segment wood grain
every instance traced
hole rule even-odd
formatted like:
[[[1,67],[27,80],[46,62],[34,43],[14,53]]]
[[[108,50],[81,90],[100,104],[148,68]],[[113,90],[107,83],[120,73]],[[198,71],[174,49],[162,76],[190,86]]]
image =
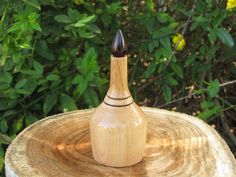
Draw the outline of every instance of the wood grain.
[[[146,118],[142,110],[134,103],[128,106],[120,107],[109,106],[104,103],[102,103],[96,110],[91,119],[90,124],[91,143],[92,147],[93,156],[97,162],[109,166],[117,167],[121,167],[133,165],[137,163],[142,160],[145,152],[147,123]]]
[[[38,122],[27,128],[17,136],[8,149],[5,157],[6,177],[61,177],[84,176],[139,176],[155,177],[159,176],[190,177],[231,177],[236,176],[236,162],[231,152],[221,137],[217,134],[215,130],[200,120],[194,117],[179,113],[151,108],[142,108],[147,116],[148,124],[148,129],[146,151],[143,161],[133,166],[121,168],[106,167],[97,163],[92,156],[89,131],[89,122],[94,109],[82,110],[61,114],[46,118]]]
[[[122,57],[118,57],[111,56],[111,61],[110,84],[107,94],[103,102],[97,107],[92,116],[90,123],[91,144],[92,148],[93,156],[96,161],[107,166],[120,167],[128,166],[136,164],[142,160],[145,152],[146,139],[147,121],[144,112],[140,108],[134,101],[132,97],[128,88],[127,67],[127,56]]]

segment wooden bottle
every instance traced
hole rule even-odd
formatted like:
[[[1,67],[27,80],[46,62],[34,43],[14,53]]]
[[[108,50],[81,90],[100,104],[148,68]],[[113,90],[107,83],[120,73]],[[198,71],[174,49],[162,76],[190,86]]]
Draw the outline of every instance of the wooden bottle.
[[[100,104],[93,114],[90,124],[90,133],[93,156],[96,161],[107,166],[119,167],[128,166],[135,164],[142,160],[145,151],[147,122],[144,113],[140,108],[133,100],[128,87],[127,70],[127,50],[122,33],[119,29],[117,33],[112,45],[111,67],[110,74],[110,86],[104,101]]]

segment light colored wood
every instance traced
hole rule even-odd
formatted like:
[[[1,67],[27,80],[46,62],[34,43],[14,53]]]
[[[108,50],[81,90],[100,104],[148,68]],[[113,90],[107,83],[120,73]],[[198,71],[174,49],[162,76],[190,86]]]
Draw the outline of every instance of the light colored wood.
[[[101,165],[94,160],[92,156],[89,129],[89,122],[95,109],[82,110],[61,114],[46,118],[38,122],[27,128],[16,137],[7,150],[5,158],[6,170],[7,177],[82,177],[87,177],[121,176],[125,177],[132,176],[142,177],[146,176],[151,177],[226,177],[236,177],[236,163],[232,154],[224,141],[216,132],[213,128],[197,118],[185,114],[168,111],[152,108],[142,108],[147,118],[148,125],[146,151],[143,161],[133,166],[120,168],[109,167]]]
[[[129,104],[133,102],[133,99],[131,95],[128,87],[127,68],[127,56],[123,57],[119,57],[119,58],[111,56],[110,79],[109,88],[106,96],[104,99],[105,102],[112,105],[125,105]],[[111,99],[114,98],[116,99]]]
[[[135,104],[128,88],[127,69],[127,56],[123,57],[115,57],[111,56],[110,86],[107,94],[104,100],[98,107],[94,113],[91,120],[90,125],[91,141],[93,156],[97,162],[108,166],[119,167],[129,166],[137,163],[141,161],[144,155],[146,142],[146,137],[147,123],[145,115],[141,109]]]
[[[110,76],[110,81],[109,86],[108,95],[115,98],[121,98],[125,97],[130,96],[130,92],[128,88],[128,84],[127,71],[128,71],[127,66],[127,56],[121,57],[117,57],[111,56]]]
[[[93,155],[96,161],[100,163],[105,165],[117,167],[128,166],[135,164],[142,160],[145,151],[146,139],[146,119],[144,114],[138,106],[134,103],[128,106],[122,107],[112,107],[102,103],[92,116],[90,127],[91,139]]]

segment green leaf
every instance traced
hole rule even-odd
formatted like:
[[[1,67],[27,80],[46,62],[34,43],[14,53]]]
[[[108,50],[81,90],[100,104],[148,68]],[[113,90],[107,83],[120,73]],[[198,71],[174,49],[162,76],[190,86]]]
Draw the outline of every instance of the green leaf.
[[[157,12],[157,17],[158,21],[162,23],[166,23],[168,21],[169,17],[169,15],[163,12],[159,12],[158,14]]]
[[[170,40],[168,36],[161,38],[160,41],[164,48],[170,48],[171,46]]]
[[[217,7],[214,11],[214,14],[215,18],[213,18],[212,26],[213,25],[215,27],[217,27],[222,24],[225,19],[227,16],[227,11],[224,10],[226,9],[217,9]]]
[[[94,15],[90,15],[92,16],[86,16],[82,17],[79,21],[71,25],[77,28],[78,27],[83,27],[84,26],[91,21],[97,16]]]
[[[195,62],[195,64],[193,66],[192,72],[195,73],[201,73],[209,71],[212,67],[212,65],[210,64],[204,64],[200,63],[202,64]]]
[[[192,31],[196,29],[199,25],[199,23],[195,22],[193,22],[190,28],[190,31]]]
[[[203,101],[203,103],[202,101],[200,105],[203,110],[208,109],[214,106],[215,105],[214,102],[208,101]]]
[[[213,28],[213,31],[212,29],[208,35],[208,37],[211,43],[214,44],[214,43],[217,38],[217,34],[215,30]]]
[[[40,26],[37,22],[30,22],[30,26],[34,29],[38,31],[42,31],[41,27]]]
[[[10,144],[12,140],[8,135],[0,133],[0,144]]]
[[[7,31],[9,33],[22,30],[24,28],[24,24],[21,22],[17,22],[13,24]]]
[[[176,74],[182,79],[183,79],[183,71],[181,67],[177,64],[176,63],[172,63],[171,66],[171,67]]]
[[[29,94],[33,92],[33,90],[34,92],[37,87],[38,81],[37,79],[27,79],[27,83],[24,85],[23,89],[27,91],[28,93],[29,91]]]
[[[218,115],[220,111],[222,108],[219,106],[214,106],[213,108],[204,110],[204,111],[199,114],[198,117],[206,121],[211,117],[214,115]]]
[[[163,30],[167,30],[168,34],[173,34],[174,31],[173,30],[180,24],[177,22],[174,22],[170,23],[167,27],[166,29],[164,26]]]
[[[151,74],[155,72],[157,65],[157,61],[155,60],[153,60],[149,65],[147,69],[145,70],[144,75],[147,79]]]
[[[38,78],[42,76],[42,74],[34,70],[26,69],[28,70],[21,70],[21,74],[22,72],[23,74],[28,75],[35,78]]]
[[[78,75],[72,80],[72,84],[76,84],[80,83],[83,79],[84,78],[80,75]]]
[[[233,47],[234,45],[234,41],[229,32],[222,28],[217,28],[216,31],[216,33],[219,39],[225,44],[229,47]]]
[[[8,72],[4,72],[2,75],[0,72],[0,82],[2,82],[10,84],[12,81],[12,77],[10,73]]]
[[[79,35],[83,38],[89,38],[87,39],[93,38],[97,35],[96,34],[89,32],[83,31],[79,31]]]
[[[3,118],[8,117],[15,114],[17,112],[14,110],[9,110],[5,111],[2,117],[5,117]]]
[[[50,94],[52,95],[47,95],[45,100],[44,103],[43,108],[43,112],[47,115],[55,105],[57,102],[57,94]]]
[[[154,0],[146,0],[146,6],[149,11],[154,11],[154,5],[155,5],[153,1]]]
[[[40,4],[39,4],[38,0],[22,0],[29,5],[38,9],[39,10],[41,10]]]
[[[67,13],[70,18],[74,20],[79,19],[77,18],[81,16],[80,12],[76,9],[68,8],[68,9]]]
[[[211,6],[213,1],[214,0],[206,0],[206,3]]]
[[[5,119],[1,119],[3,120],[0,120],[0,128],[1,132],[6,133],[6,132],[8,129],[7,121]]]
[[[54,53],[53,55],[52,50],[49,49],[47,43],[45,41],[41,41],[37,43],[36,48],[36,50],[35,48],[37,54],[44,58],[48,60],[54,60],[55,58]]]
[[[112,19],[110,15],[109,17],[109,14],[103,14],[101,17],[101,19],[103,22],[105,26],[107,26],[111,23]]]
[[[74,99],[69,96],[65,94],[61,94],[60,96],[60,100],[62,111],[65,112],[75,110],[77,109],[76,103],[75,103]]]
[[[25,95],[29,95],[31,92],[27,90],[23,89],[17,89],[16,92],[17,93]]]
[[[100,34],[101,32],[100,28],[96,25],[92,24],[89,24],[88,27],[89,30],[94,33]]]
[[[171,94],[172,96],[171,90],[169,86],[166,85],[162,87],[162,91],[164,98],[166,102],[170,102],[171,100]]]
[[[193,20],[199,23],[209,22],[208,21],[210,20],[202,16],[196,16],[198,17],[194,17]]]
[[[15,134],[19,132],[22,128],[23,126],[23,116],[19,118],[14,120],[12,125],[12,129],[11,129],[13,134]]]
[[[94,78],[94,74],[91,70],[86,76],[86,80],[89,82],[93,80]]]
[[[170,76],[166,78],[166,81],[168,85],[172,85],[173,86],[178,85],[178,82],[171,76]]]
[[[88,86],[88,81],[85,79],[81,80],[81,82],[79,84],[79,91],[81,95],[82,95],[87,88]]]
[[[0,156],[4,156],[5,153],[3,148],[0,144]],[[1,136],[1,135],[0,134],[0,136]],[[0,137],[0,139],[1,139],[1,138]]]
[[[215,114],[215,112],[214,111],[210,109],[211,110],[206,110],[202,112],[198,115],[198,117],[204,120],[206,120],[211,117],[211,116]]]
[[[29,14],[27,14],[27,20],[30,22],[34,22],[39,18],[39,14],[35,13],[37,12],[32,12]],[[19,20],[21,20],[20,18]],[[24,18],[23,20],[25,20]]]
[[[58,15],[54,17],[55,21],[56,21],[60,23],[72,23],[72,20],[70,19],[71,18],[65,15]]]
[[[56,74],[51,74],[47,76],[46,79],[50,81],[55,81],[59,79],[59,76]]]
[[[27,43],[22,43],[24,44],[16,44],[16,47],[18,47],[22,49],[32,49],[31,45]]]
[[[13,100],[1,98],[0,101],[0,111],[4,111],[12,108],[16,105],[16,100]]]
[[[93,18],[94,20],[96,16],[94,15],[90,15],[92,16],[87,16],[86,18],[86,16],[81,19],[80,20],[81,23],[87,23],[93,20]]]
[[[97,56],[96,51],[95,52],[94,48],[90,48],[86,53],[84,57],[83,56],[82,64],[81,68],[80,68],[83,75],[87,75],[90,71],[91,72],[95,73],[99,71],[99,68],[96,60]]]
[[[28,79],[23,79],[18,82],[17,83],[15,86],[15,89],[20,89],[21,88],[26,84],[27,80]]]
[[[0,156],[0,172],[2,172],[4,164],[4,156]]]
[[[15,52],[12,54],[12,58],[15,64],[19,65],[23,63],[24,60],[23,59],[21,54],[17,52]]]
[[[38,74],[42,75],[43,71],[43,67],[39,62],[35,61],[33,62],[33,66],[35,70]]]
[[[208,95],[212,98],[216,96],[218,93],[220,89],[220,85],[218,80],[216,78],[215,80],[210,82],[209,86],[207,88]]]
[[[94,107],[98,105],[99,103],[98,95],[97,94],[92,88],[88,88],[84,94],[85,101],[89,106]]]
[[[24,118],[26,126],[28,126],[37,121],[38,121],[38,118],[31,113],[27,113],[25,116],[25,118]]]
[[[204,0],[198,0],[196,4],[196,10],[202,13],[203,13],[206,7],[206,4]]]

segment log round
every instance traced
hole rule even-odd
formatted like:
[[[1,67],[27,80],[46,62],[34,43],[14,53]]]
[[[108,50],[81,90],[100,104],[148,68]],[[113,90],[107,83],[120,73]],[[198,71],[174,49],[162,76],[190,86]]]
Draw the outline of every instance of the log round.
[[[188,177],[231,177],[236,176],[236,162],[228,147],[224,141],[213,128],[197,118],[185,114],[163,110],[152,108],[142,107],[147,117],[148,123],[148,130],[145,157],[141,162],[135,165],[128,167],[117,168],[104,166],[99,164],[93,159],[91,149],[89,129],[89,121],[94,110],[95,109],[81,110],[60,114],[40,120],[24,130],[16,137],[7,150],[5,158],[5,169],[7,177],[52,177],[99,176],[139,176],[158,177],[156,176]]]

